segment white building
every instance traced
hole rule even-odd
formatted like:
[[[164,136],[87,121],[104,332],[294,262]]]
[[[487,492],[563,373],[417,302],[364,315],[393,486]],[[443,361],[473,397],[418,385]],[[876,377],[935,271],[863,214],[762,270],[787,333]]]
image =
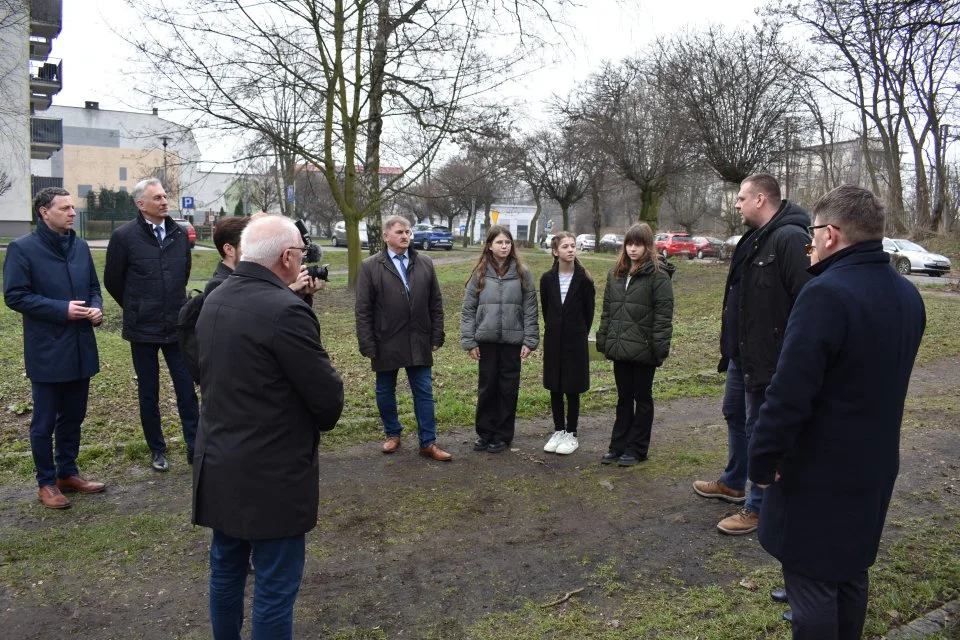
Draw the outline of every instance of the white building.
[[[491,207],[491,224],[508,227],[515,241],[527,241],[532,219],[536,212],[536,207],[532,205],[524,205],[493,203]],[[485,240],[486,230],[484,223],[485,210],[481,208],[476,212],[472,231],[470,235],[473,242],[481,242]],[[453,231],[454,235],[463,235],[467,221],[467,215],[461,215],[455,219],[455,223]],[[545,222],[542,215],[534,237],[538,238],[542,233]]]
[[[53,41],[61,32],[62,14],[61,0],[30,0],[0,4],[0,124],[0,236],[19,236],[29,232],[32,218],[31,206],[34,192],[49,186],[62,186],[59,180],[46,178],[50,173],[31,176],[31,158],[43,159],[60,149],[62,141],[62,125],[56,118],[34,116],[34,112],[46,110],[62,87],[62,62],[49,57]]]

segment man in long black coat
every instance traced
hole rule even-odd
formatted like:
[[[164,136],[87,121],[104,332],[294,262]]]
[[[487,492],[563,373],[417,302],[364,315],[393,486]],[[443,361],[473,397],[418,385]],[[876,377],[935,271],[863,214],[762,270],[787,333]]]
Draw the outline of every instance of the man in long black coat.
[[[358,277],[355,310],[359,350],[363,356],[370,358],[376,377],[376,399],[386,438],[382,448],[384,453],[393,453],[400,447],[402,426],[399,420],[396,399],[396,385],[399,369],[404,367],[412,391],[420,452],[423,456],[440,461],[449,461],[453,456],[436,445],[435,405],[432,387],[433,352],[443,345],[445,337],[442,298],[432,261],[409,247],[411,232],[409,222],[401,216],[391,216],[383,224],[384,251],[363,260]]]
[[[291,221],[278,215],[252,220],[240,237],[244,255],[233,274],[206,298],[197,323],[203,405],[194,469],[193,523],[214,529],[211,547],[210,612],[215,638],[239,638],[243,617],[243,594],[251,550],[257,582],[253,606],[253,637],[286,638],[292,637],[293,607],[302,577],[306,533],[315,527],[318,515],[319,487],[318,447],[320,432],[334,428],[343,407],[343,385],[321,343],[319,323],[311,308],[288,287],[300,274],[303,240]]]
[[[841,186],[823,197],[814,207],[813,244],[821,260],[809,269],[815,277],[800,292],[787,323],[783,348],[749,447],[750,480],[766,488],[758,535],[762,546],[782,563],[788,598],[793,609],[793,637],[798,640],[841,640],[861,638],[867,604],[868,568],[874,561],[899,465],[899,437],[906,391],[925,325],[924,305],[915,287],[895,272],[882,248],[884,209],[872,193],[856,186]]]

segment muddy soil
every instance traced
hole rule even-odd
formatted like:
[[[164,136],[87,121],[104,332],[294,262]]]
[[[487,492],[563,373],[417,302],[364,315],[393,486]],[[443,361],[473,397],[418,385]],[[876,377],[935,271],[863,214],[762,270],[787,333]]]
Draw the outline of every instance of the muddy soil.
[[[567,457],[542,453],[542,446],[553,427],[547,418],[520,422],[512,450],[498,455],[472,452],[473,432],[468,428],[441,433],[438,442],[456,456],[450,464],[427,461],[417,455],[415,437],[405,437],[397,454],[382,456],[377,442],[322,453],[320,525],[308,535],[308,560],[296,612],[296,637],[317,638],[352,629],[361,637],[378,631],[390,638],[454,638],[485,613],[514,611],[528,601],[546,603],[582,587],[576,598],[602,609],[610,605],[604,589],[613,579],[632,590],[651,586],[725,584],[752,569],[773,564],[752,535],[736,538],[719,535],[714,525],[735,508],[722,502],[700,499],[691,491],[692,480],[716,478],[726,459],[726,434],[717,399],[686,399],[658,405],[649,462],[630,469],[598,465],[608,441],[613,415],[592,415],[581,418],[579,451]],[[165,476],[135,466],[100,496],[80,496],[66,518],[48,518],[34,499],[33,486],[26,484],[0,486],[0,532],[93,524],[100,515],[83,511],[105,501],[111,514],[166,513],[184,524],[171,528],[169,543],[130,563],[104,556],[103,565],[91,568],[95,584],[79,576],[65,576],[55,590],[0,586],[3,638],[208,638],[207,555],[209,532],[189,527],[190,475],[182,462]],[[918,493],[935,492],[946,502],[959,506],[960,411],[927,416],[919,409],[907,416],[922,428],[904,428],[901,472],[888,522],[931,515],[941,508],[936,501],[914,499]],[[915,371],[911,396],[957,395],[960,361],[952,358]],[[887,541],[897,535],[896,526],[888,526]]]

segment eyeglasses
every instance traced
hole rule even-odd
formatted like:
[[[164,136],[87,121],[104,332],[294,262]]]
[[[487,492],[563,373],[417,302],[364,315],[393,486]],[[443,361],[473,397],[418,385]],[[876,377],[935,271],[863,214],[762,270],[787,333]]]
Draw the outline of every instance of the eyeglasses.
[[[805,245],[804,246],[804,251],[805,255],[810,256],[817,250],[813,244],[807,244]]]
[[[808,233],[811,237],[814,235],[815,230],[828,227],[832,227],[838,231],[841,231],[841,229],[835,225],[828,223],[827,224],[817,225],[812,225],[807,227]]]
[[[305,245],[301,247],[289,247],[286,249],[291,250],[297,250],[301,252],[301,255],[305,255],[308,251],[308,247]]]

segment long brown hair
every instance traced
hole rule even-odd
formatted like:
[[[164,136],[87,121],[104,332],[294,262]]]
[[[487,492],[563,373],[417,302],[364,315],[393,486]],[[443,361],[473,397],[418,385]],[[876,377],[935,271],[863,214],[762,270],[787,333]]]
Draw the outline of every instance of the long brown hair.
[[[628,228],[614,271],[615,278],[624,278],[629,274],[632,278],[647,261],[652,261],[655,270],[659,270],[652,229],[647,223],[638,223]],[[632,268],[632,262],[626,251],[627,244],[644,246],[645,250],[636,268]]]
[[[508,270],[511,260],[515,262],[518,275],[521,282],[521,290],[525,292],[526,288],[524,277],[526,271],[516,251],[516,245],[508,227],[497,225],[492,225],[486,236],[484,248],[472,272],[471,278],[475,272],[477,277],[476,286],[476,293],[482,291],[485,285],[485,277],[488,264],[493,264],[498,275],[502,277]],[[511,243],[511,249],[509,254],[498,267],[491,253],[492,242],[501,234],[507,236]],[[469,284],[469,278],[465,284]]]
[[[551,239],[551,252],[553,253],[554,261],[554,266],[557,266],[559,261],[559,256],[552,252],[557,252],[561,241],[567,238],[576,240],[576,236],[572,233],[568,231],[560,231]],[[579,265],[584,271],[585,277],[592,282],[593,278],[589,271],[583,266],[578,257],[575,257],[575,265]]]

